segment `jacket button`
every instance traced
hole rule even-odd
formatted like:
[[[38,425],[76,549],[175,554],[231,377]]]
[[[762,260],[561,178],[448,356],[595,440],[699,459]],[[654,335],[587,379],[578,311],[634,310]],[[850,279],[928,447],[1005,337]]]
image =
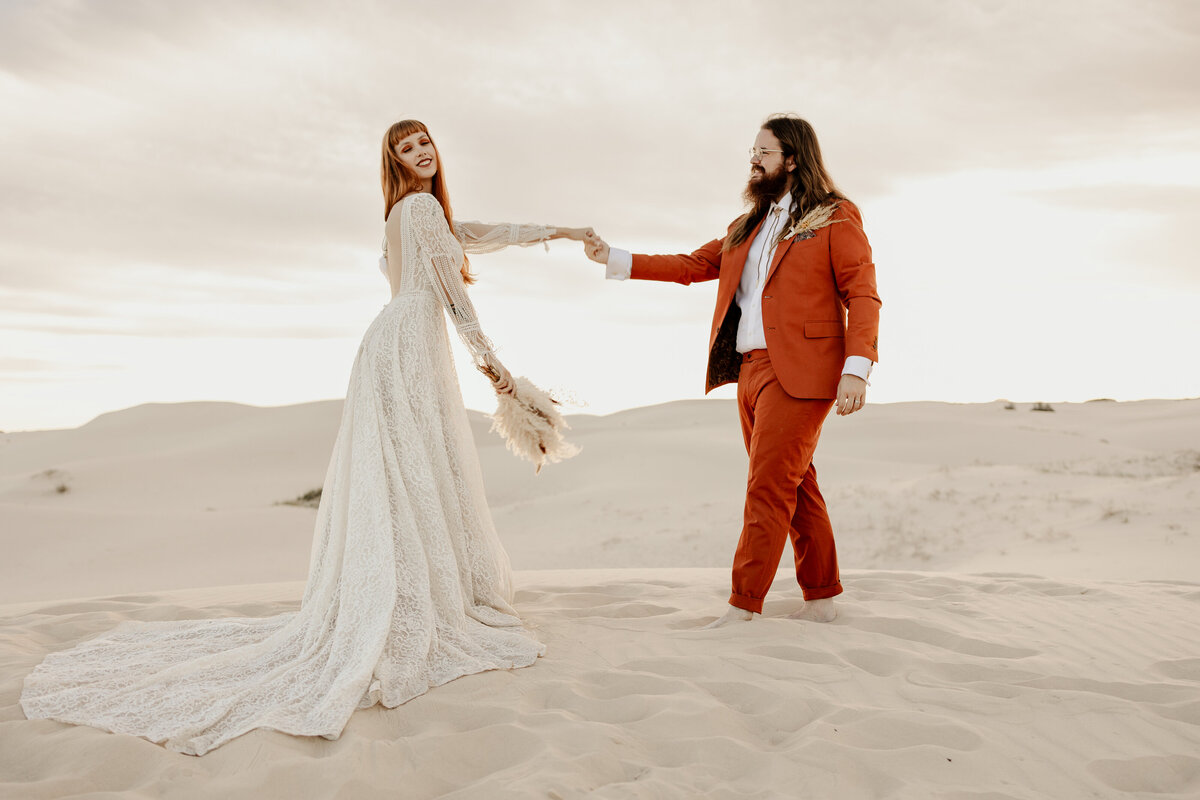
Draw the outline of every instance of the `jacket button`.
[[[763,299],[766,300],[772,299],[772,296],[764,296]]]

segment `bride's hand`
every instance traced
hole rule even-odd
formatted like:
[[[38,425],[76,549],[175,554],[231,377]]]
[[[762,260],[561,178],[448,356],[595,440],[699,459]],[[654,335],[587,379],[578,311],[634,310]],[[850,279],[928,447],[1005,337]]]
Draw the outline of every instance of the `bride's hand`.
[[[496,392],[500,394],[512,393],[515,388],[515,382],[510,372],[501,365],[500,370],[500,378],[493,384]]]
[[[564,234],[564,238],[576,241],[587,242],[596,237],[594,230],[590,227],[584,228],[559,228]]]
[[[479,368],[493,382],[493,387],[497,393],[511,393],[515,387],[515,382],[512,375],[502,363],[492,355],[488,354],[484,358],[484,364]]]

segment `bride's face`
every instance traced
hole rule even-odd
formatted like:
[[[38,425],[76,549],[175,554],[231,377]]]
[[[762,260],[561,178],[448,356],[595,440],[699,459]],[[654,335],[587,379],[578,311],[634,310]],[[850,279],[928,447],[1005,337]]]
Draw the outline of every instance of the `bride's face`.
[[[404,138],[394,147],[399,158],[417,174],[422,180],[430,180],[435,176],[438,170],[438,163],[436,151],[428,133],[418,131]]]

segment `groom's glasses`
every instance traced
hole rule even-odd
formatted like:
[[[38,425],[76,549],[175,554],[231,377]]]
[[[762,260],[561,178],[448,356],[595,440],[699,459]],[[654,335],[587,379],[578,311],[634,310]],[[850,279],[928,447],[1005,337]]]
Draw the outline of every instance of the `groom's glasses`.
[[[766,149],[756,146],[749,149],[749,154],[752,158],[760,160],[768,153],[782,153],[785,151],[778,149]]]

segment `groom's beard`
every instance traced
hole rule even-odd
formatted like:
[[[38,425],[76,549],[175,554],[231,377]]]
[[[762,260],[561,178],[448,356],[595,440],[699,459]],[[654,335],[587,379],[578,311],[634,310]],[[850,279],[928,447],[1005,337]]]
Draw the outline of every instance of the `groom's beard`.
[[[777,200],[784,192],[787,187],[788,179],[788,173],[781,167],[773,173],[767,174],[760,166],[752,167],[753,173],[743,193],[743,199],[756,208]]]

